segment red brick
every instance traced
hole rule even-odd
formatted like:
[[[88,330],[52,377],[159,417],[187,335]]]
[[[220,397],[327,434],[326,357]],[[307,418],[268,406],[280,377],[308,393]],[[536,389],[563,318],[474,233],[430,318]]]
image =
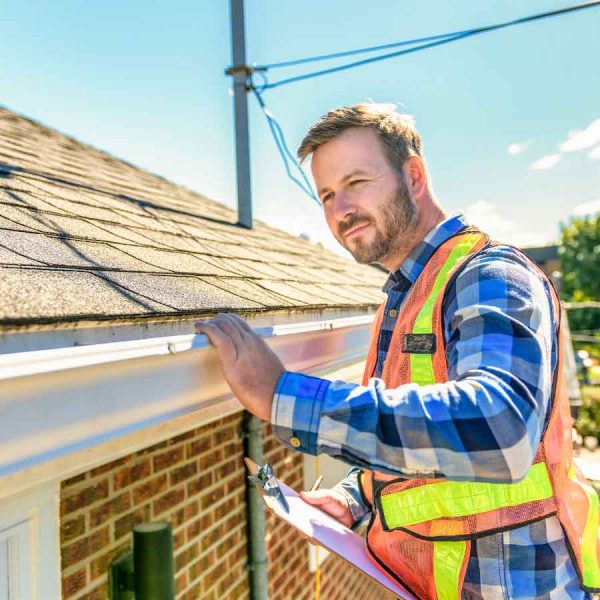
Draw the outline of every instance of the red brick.
[[[83,473],[72,477],[65,480],[61,483],[61,487],[63,488],[75,485],[86,479],[87,473]]]
[[[90,563],[90,577],[92,581],[101,576],[107,574],[109,566],[113,559],[128,551],[131,545],[127,543],[111,549],[109,551],[94,559]]]
[[[91,476],[92,478],[105,473],[112,471],[119,466],[127,463],[131,459],[127,456],[122,458],[121,458],[99,466],[91,470]]]
[[[86,569],[83,568],[70,575],[62,578],[62,598],[66,599],[71,597],[79,591],[85,588],[87,582]]]
[[[136,453],[136,456],[141,456],[153,453],[157,452],[156,451],[164,449],[168,447],[168,441],[164,441],[159,443],[158,443],[144,449],[140,450]]]
[[[128,492],[115,497],[99,506],[92,509],[90,513],[90,526],[92,529],[102,524],[110,518],[128,511],[131,507],[131,497],[129,492]]]
[[[226,483],[226,491],[228,495],[233,491],[237,489],[242,488],[245,484],[245,473],[240,473]]]
[[[126,467],[115,472],[113,479],[114,489],[117,491],[133,483],[136,483],[147,477],[151,474],[151,463],[149,458],[145,458],[144,460],[135,464]]]
[[[63,498],[61,504],[61,514],[67,514],[88,506],[99,500],[106,498],[108,495],[108,480],[106,479],[95,484],[85,488],[77,492]]]
[[[176,532],[173,533],[173,546],[175,550],[177,550],[182,547],[185,543],[185,531],[186,530],[182,529],[180,531]]]
[[[105,600],[109,597],[108,594],[108,587],[107,583],[103,583],[92,590],[85,595],[85,600]]]
[[[199,510],[199,503],[195,500],[191,501],[188,501],[188,503],[174,512],[171,518],[172,525],[175,528],[187,521],[189,521],[198,514]]]
[[[173,508],[183,501],[185,494],[183,489],[176,489],[168,492],[153,502],[153,513],[156,518],[162,513]]]
[[[139,508],[132,512],[116,520],[114,524],[114,540],[116,541],[123,536],[130,533],[134,525],[150,520],[151,511],[149,504]]]
[[[223,449],[217,449],[210,453],[199,458],[199,465],[201,470],[206,470],[210,469],[223,460]]]
[[[169,475],[170,481],[170,485],[173,486],[196,475],[198,468],[197,463],[193,462],[177,468],[171,471]]]
[[[187,531],[188,541],[193,539],[204,532],[211,526],[214,521],[214,517],[212,513],[206,511],[201,517],[193,522],[188,526]]]
[[[179,443],[193,439],[197,435],[195,430],[194,430],[187,432],[174,437],[170,441],[174,444],[179,444]]]
[[[183,446],[181,446],[176,448],[170,449],[154,457],[153,458],[153,464],[154,472],[157,472],[173,465],[179,462],[183,461],[184,455],[184,450]]]
[[[216,556],[214,552],[210,552],[201,558],[190,565],[188,570],[189,576],[190,581],[194,581],[200,577],[212,567],[216,562]]]
[[[200,498],[200,505],[202,510],[207,510],[215,506],[219,503],[223,501],[224,493],[224,487],[220,486],[202,494]]]
[[[167,474],[163,474],[147,481],[133,489],[133,501],[135,505],[139,504],[166,490],[167,488]]]
[[[175,571],[178,572],[184,567],[191,563],[194,559],[198,557],[200,551],[198,544],[193,544],[183,551],[175,556]]]
[[[62,548],[62,563],[63,569],[68,567],[84,559],[93,554],[109,543],[109,529],[106,527],[98,531],[65,547]]]
[[[188,583],[187,575],[186,572],[182,572],[181,574],[176,577],[175,583],[175,587],[176,593],[180,593],[184,591],[187,587]]]
[[[197,600],[201,598],[203,600],[214,600],[216,599],[210,598],[203,593],[202,588],[202,583],[198,583],[191,586],[181,598],[180,600]]]
[[[212,472],[209,471],[204,473],[187,484],[188,496],[192,496],[202,491],[211,486],[214,480],[214,476]]]
[[[212,446],[212,441],[210,435],[206,435],[195,441],[187,445],[186,450],[186,457],[189,458],[195,457],[201,454],[208,452]]]
[[[216,469],[217,477],[219,479],[225,479],[229,475],[236,471],[240,467],[239,463],[235,460],[230,460]]]
[[[226,428],[218,430],[213,434],[214,442],[215,446],[220,445],[225,442],[234,440],[238,438],[237,433],[233,427],[228,427],[230,428]]]
[[[68,519],[64,518],[61,523],[61,529],[60,534],[62,544],[66,543],[84,534],[85,532],[85,519],[83,514],[73,519]]]

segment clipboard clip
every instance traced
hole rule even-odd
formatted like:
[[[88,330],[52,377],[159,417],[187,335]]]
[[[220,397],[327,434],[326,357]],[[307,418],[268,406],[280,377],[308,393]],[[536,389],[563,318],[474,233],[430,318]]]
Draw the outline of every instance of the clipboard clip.
[[[289,505],[279,485],[272,465],[267,455],[265,455],[267,462],[264,466],[258,468],[256,474],[247,476],[249,480],[262,490],[264,494],[272,497],[276,499],[280,506],[284,509],[286,513],[289,513]]]

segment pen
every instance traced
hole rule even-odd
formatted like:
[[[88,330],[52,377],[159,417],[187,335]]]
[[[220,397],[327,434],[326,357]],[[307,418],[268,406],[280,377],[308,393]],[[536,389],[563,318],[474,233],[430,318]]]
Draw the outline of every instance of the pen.
[[[323,481],[323,477],[321,474],[316,480],[312,487],[310,491],[312,492],[318,490]]]

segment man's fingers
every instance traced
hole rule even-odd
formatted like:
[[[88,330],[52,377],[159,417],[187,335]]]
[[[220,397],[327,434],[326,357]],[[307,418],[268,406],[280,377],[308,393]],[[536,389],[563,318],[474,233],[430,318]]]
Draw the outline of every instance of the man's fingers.
[[[200,322],[195,324],[196,332],[204,334],[208,337],[209,341],[219,352],[223,350],[228,346],[237,354],[236,346],[229,335],[217,324],[213,321],[208,322]]]
[[[247,333],[255,334],[254,333],[254,332],[247,322],[247,321],[243,319],[237,315],[230,312],[229,316],[231,316],[236,323]]]
[[[230,315],[218,314],[213,321],[216,325],[228,335],[229,335],[239,349],[243,344],[244,331],[235,320],[230,318]]]
[[[318,490],[311,492],[301,491],[300,495],[303,500],[312,505],[319,506],[331,503],[333,499],[329,490]]]

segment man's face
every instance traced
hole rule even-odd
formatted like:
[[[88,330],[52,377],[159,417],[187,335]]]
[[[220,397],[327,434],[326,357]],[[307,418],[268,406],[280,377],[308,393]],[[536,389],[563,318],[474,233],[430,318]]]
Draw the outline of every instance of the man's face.
[[[378,262],[392,269],[394,253],[407,245],[411,227],[416,221],[416,206],[410,198],[403,176],[391,166],[375,133],[369,128],[353,128],[317,148],[312,157],[312,171],[328,225],[336,239],[361,263]]]

